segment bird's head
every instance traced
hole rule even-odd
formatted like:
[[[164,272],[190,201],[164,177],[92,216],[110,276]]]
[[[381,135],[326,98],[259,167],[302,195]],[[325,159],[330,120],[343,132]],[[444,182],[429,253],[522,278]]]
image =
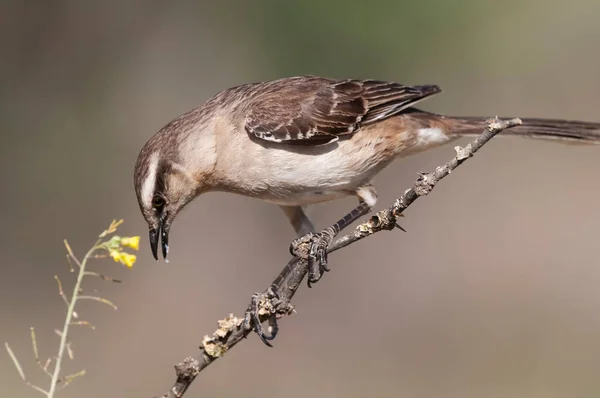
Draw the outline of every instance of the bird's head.
[[[163,256],[166,260],[169,248],[169,232],[173,221],[179,212],[200,193],[214,189],[213,177],[216,161],[216,148],[214,130],[193,112],[175,119],[162,129],[147,142],[139,154],[134,171],[134,185],[140,209],[149,227],[150,246],[154,257],[158,260],[158,248],[160,239]]]
[[[135,166],[134,179],[135,190],[142,214],[148,224],[150,245],[153,255],[158,261],[158,248],[160,240],[163,257],[166,261],[168,252],[169,232],[173,221],[182,208],[196,196],[198,189],[198,184],[192,173],[174,159],[173,153],[155,148],[148,145],[140,152]]]

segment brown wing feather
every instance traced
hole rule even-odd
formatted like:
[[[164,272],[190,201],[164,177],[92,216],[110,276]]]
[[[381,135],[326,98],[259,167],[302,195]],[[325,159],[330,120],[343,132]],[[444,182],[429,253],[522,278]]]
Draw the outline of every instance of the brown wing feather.
[[[339,137],[357,132],[361,126],[379,121],[397,114],[413,104],[429,96],[440,92],[439,87],[433,85],[409,87],[396,83],[371,80],[347,80],[341,81],[309,76],[303,76],[258,84],[249,103],[245,127],[248,133],[268,141],[304,145],[321,145],[336,141]]]

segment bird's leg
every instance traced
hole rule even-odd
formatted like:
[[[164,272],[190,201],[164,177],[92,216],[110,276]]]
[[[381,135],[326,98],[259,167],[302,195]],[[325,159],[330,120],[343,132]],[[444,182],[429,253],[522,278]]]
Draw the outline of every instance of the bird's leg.
[[[287,216],[298,237],[303,236],[312,232],[315,232],[315,228],[311,221],[306,214],[302,206],[279,206]]]
[[[276,292],[281,282],[285,280],[293,267],[290,262],[284,269],[270,287],[263,293],[255,293],[252,297],[251,302],[246,312],[244,320],[244,328],[248,330],[252,329],[266,346],[272,347],[270,341],[276,338],[278,330],[277,318],[282,314],[286,314],[293,311],[293,307],[287,300],[283,300],[279,298]],[[307,216],[301,206],[280,206],[288,218],[298,236],[302,236],[315,231],[313,224]],[[266,330],[262,324],[260,318],[268,314],[268,329]]]
[[[358,189],[356,193],[359,197],[360,201],[359,205],[344,217],[331,226],[318,233],[309,233],[294,240],[290,246],[290,251],[292,255],[307,260],[308,264],[308,287],[319,281],[323,273],[329,271],[327,260],[327,249],[337,235],[345,228],[364,215],[369,213],[376,202],[377,198],[374,188],[369,184]]]

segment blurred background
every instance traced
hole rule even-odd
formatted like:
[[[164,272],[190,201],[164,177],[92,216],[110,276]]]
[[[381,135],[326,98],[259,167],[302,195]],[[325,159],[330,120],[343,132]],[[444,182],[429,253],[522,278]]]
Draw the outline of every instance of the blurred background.
[[[172,118],[198,105],[218,91],[238,84],[300,74],[392,80],[407,84],[439,84],[445,92],[421,104],[424,109],[447,114],[551,117],[600,121],[600,24],[600,3],[596,0],[549,1],[527,0],[498,2],[475,0],[367,1],[138,1],[1,1],[0,6],[0,177],[2,182],[0,244],[0,342],[9,341],[32,382],[47,385],[31,354],[29,327],[35,325],[42,357],[54,355],[65,309],[52,275],[70,281],[62,241],[66,237],[81,256],[113,218],[125,218],[122,234],[143,236],[138,261],[131,271],[108,260],[94,262],[93,269],[124,281],[119,285],[88,279],[84,287],[90,292],[94,289],[120,306],[118,312],[95,302],[82,302],[77,313],[98,327],[75,329],[71,338],[76,360],[67,363],[65,374],[85,368],[88,374],[60,393],[64,397],[149,397],[162,395],[174,382],[173,364],[196,351],[203,335],[214,331],[217,321],[231,312],[241,316],[252,294],[265,288],[288,259],[288,244],[294,235],[281,211],[274,206],[227,194],[206,194],[187,208],[174,225],[169,265],[152,260],[132,184],[132,167],[144,142]],[[332,271],[310,291],[303,285],[295,299],[298,314],[283,320],[275,349],[268,349],[253,335],[200,375],[186,396],[351,397],[587,397],[600,395],[600,264],[598,253],[600,148],[498,137],[407,212],[402,224],[409,232],[382,233],[331,256]],[[382,208],[412,184],[418,172],[429,170],[453,157],[452,144],[394,163],[376,179]],[[0,350],[0,396],[25,397],[38,395],[23,384],[5,352]],[[327,226],[356,203],[351,198],[313,208],[312,214],[319,227]]]

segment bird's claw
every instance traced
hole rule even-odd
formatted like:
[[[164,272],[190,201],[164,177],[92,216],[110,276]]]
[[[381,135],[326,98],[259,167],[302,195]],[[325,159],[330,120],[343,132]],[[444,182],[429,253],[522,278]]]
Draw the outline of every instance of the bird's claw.
[[[290,250],[291,254],[299,258],[306,260],[308,264],[308,278],[307,282],[309,287],[314,283],[318,282],[322,276],[324,272],[328,272],[330,269],[327,262],[327,249],[332,242],[336,234],[332,227],[318,233],[310,233],[295,240],[291,243]]]
[[[280,299],[275,291],[274,287],[270,286],[265,293],[255,293],[252,297],[250,305],[245,314],[243,325],[245,330],[253,330],[265,345],[272,347],[271,341],[275,339],[278,333],[278,325],[277,320],[281,315],[293,313],[294,308],[288,301]],[[268,321],[268,328],[265,330],[260,319],[266,317]]]

